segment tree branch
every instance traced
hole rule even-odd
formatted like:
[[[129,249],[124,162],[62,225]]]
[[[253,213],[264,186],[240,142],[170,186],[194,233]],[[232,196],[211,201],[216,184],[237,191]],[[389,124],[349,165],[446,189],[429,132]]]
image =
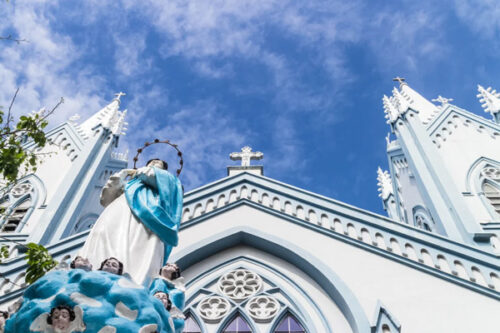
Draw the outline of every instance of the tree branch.
[[[4,128],[8,128],[10,124],[11,118],[11,110],[16,98],[19,91],[19,89],[18,87],[11,101],[10,105],[8,109],[8,113],[6,122]]]
[[[49,116],[63,103],[64,103],[64,99],[65,98],[61,97],[59,102],[45,115],[40,119],[43,120],[44,120]]]
[[[20,42],[24,42],[28,43],[29,41],[25,39],[17,39],[12,37],[12,35],[9,35],[5,37],[0,36],[0,40],[4,40],[16,42],[18,44],[22,43]]]

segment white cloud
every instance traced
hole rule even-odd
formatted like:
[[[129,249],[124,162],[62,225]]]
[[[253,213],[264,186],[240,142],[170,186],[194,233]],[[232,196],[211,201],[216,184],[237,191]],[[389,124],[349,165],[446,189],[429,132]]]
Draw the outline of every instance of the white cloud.
[[[42,2],[20,2],[15,5],[4,5],[7,11],[5,17],[0,26],[0,32],[10,31],[30,42],[19,44],[2,41],[2,51],[0,55],[0,76],[2,80],[2,88],[0,92],[0,102],[5,106],[9,102],[18,86],[20,90],[14,109],[16,114],[26,113],[44,106],[49,108],[55,105],[61,97],[65,97],[65,102],[51,118],[52,124],[65,120],[73,113],[79,113],[85,116],[98,109],[104,103],[99,96],[103,86],[103,78],[96,76],[84,69],[78,70],[71,67],[78,57],[79,51],[72,41],[70,37],[56,32],[51,27],[49,22],[53,19],[50,5]]]
[[[225,166],[229,163],[228,154],[234,149],[239,149],[245,142],[245,137],[249,134],[236,127],[234,119],[218,105],[214,101],[208,100],[199,101],[187,106],[181,106],[169,104],[164,99],[162,109],[162,115],[156,115],[156,119],[148,119],[148,115],[142,112],[131,112],[129,122],[136,122],[134,129],[126,136],[128,144],[132,152],[143,145],[144,141],[150,141],[155,138],[168,139],[177,144],[184,153],[185,168],[181,178],[187,190],[202,185],[210,179],[218,178],[224,175]],[[167,160],[173,171],[178,167],[177,157],[165,146],[155,146],[148,150],[142,158],[143,163],[149,157],[157,156]],[[162,94],[159,89],[155,88],[152,93],[147,93],[142,96],[137,96],[129,107],[138,110],[133,105],[143,105],[151,104],[142,99],[161,98]]]
[[[469,27],[474,31],[478,33],[478,38],[489,38],[497,47],[500,44],[498,40],[500,36],[500,3],[496,0],[480,0],[482,1],[474,0],[475,1],[467,0],[455,0],[455,9],[458,17]]]
[[[443,34],[444,20],[435,4],[422,2],[414,3],[407,2],[403,5],[376,13],[373,20],[366,27],[366,38],[369,42],[374,55],[379,60],[381,72],[392,72],[396,68],[415,73],[430,63],[446,57],[449,53],[449,47]]]

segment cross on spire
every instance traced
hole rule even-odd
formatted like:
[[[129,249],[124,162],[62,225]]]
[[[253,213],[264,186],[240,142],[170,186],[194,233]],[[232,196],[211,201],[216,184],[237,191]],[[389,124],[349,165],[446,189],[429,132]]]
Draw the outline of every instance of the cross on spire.
[[[117,96],[115,97],[115,101],[116,99],[119,103],[120,101],[121,96],[123,96],[127,94],[123,92],[120,92],[113,95]]]
[[[246,146],[241,149],[241,152],[234,152],[230,154],[231,161],[232,160],[241,160],[241,166],[246,167],[250,166],[250,160],[259,160],[263,158],[263,153],[261,152],[252,152],[252,148],[248,146]]]
[[[398,76],[394,78],[393,77],[393,81],[397,81],[397,82],[401,83],[405,82],[406,79]]]
[[[404,84],[406,84],[406,79],[398,76],[394,78],[393,77],[393,81],[399,82],[400,83],[400,87]]]

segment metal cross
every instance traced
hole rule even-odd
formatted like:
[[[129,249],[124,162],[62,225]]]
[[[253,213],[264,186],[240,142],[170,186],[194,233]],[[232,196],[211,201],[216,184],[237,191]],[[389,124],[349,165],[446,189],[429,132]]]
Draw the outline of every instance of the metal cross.
[[[401,84],[405,82],[405,78],[403,78],[398,76],[394,78],[393,77],[393,81],[396,81],[400,83]]]
[[[232,160],[241,160],[241,166],[250,166],[250,160],[259,160],[263,158],[263,153],[261,152],[252,152],[252,148],[248,146],[246,146],[241,149],[241,152],[234,152],[230,154],[231,161]]]
[[[126,93],[120,92],[115,94],[116,98],[115,99],[120,102],[120,97],[126,95]]]
[[[434,99],[431,100],[434,102],[438,102],[442,104],[440,105],[450,104],[448,103],[454,100],[451,98],[445,98],[440,95],[438,95],[438,97]]]

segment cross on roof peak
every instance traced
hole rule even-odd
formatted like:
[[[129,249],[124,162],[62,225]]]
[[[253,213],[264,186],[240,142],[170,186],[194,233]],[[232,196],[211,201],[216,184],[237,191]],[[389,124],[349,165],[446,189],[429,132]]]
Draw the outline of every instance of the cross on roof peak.
[[[251,147],[247,146],[244,146],[241,150],[241,152],[234,152],[230,154],[230,155],[231,160],[241,160],[241,166],[246,167],[250,166],[250,160],[259,160],[263,158],[263,153],[261,152],[253,152]]]
[[[407,84],[406,81],[406,79],[399,76],[396,77],[392,80],[400,83],[400,87],[405,84]]]
[[[434,99],[431,100],[434,102],[438,102],[442,104],[440,105],[450,104],[448,103],[454,100],[451,98],[447,98],[443,97],[440,95],[438,95],[438,97]]]
[[[118,92],[120,93],[113,94],[116,96],[114,100],[118,101],[119,103],[120,101],[121,96],[123,96],[127,94],[123,92]]]

